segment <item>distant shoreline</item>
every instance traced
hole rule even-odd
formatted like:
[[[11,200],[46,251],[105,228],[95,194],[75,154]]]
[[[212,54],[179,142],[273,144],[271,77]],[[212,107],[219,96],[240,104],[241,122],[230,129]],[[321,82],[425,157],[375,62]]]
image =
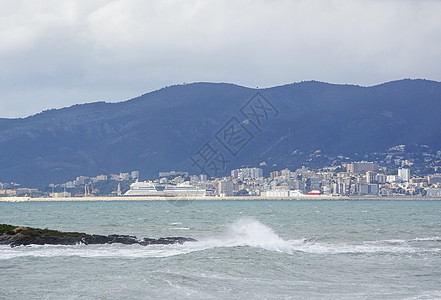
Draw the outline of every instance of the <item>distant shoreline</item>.
[[[394,201],[398,200],[403,201],[441,201],[441,197],[429,197],[407,196],[330,196],[322,195],[318,196],[310,195],[303,195],[305,196],[287,197],[273,197],[251,196],[243,196],[217,197],[213,196],[197,197],[172,197],[126,196],[117,196],[111,197],[107,196],[87,197],[60,197],[56,198],[48,197],[41,198],[23,197],[0,197],[0,202],[91,202],[122,201],[207,201],[244,201],[251,200],[255,201],[262,200],[268,201],[275,200],[284,200],[288,201],[303,200],[323,200],[327,201],[332,200],[363,201]]]

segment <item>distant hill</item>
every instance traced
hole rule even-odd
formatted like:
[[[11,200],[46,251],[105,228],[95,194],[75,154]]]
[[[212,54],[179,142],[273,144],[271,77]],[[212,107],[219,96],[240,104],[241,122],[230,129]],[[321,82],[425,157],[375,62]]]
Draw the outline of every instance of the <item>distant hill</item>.
[[[265,165],[265,171],[288,166],[299,167],[306,158],[298,154],[319,150],[330,155],[379,152],[400,144],[409,145],[424,144],[436,149],[441,149],[441,83],[427,80],[412,80],[406,79],[369,87],[349,85],[339,85],[310,81],[257,90],[226,83],[198,83],[167,87],[124,102],[116,103],[100,102],[47,111],[22,119],[0,119],[0,182],[14,181],[27,185],[39,185],[65,182],[81,175],[91,176],[135,170],[139,170],[142,178],[156,177],[159,171],[185,170],[195,174],[201,172],[197,165],[210,155],[205,167],[209,175],[214,175],[214,165],[218,166],[217,175],[225,174],[228,170],[245,165]]]

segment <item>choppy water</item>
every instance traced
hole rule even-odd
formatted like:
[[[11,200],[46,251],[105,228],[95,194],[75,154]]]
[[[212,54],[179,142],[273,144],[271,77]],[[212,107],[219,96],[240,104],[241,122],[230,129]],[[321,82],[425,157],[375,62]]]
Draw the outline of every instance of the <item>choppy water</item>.
[[[433,201],[195,201],[184,207],[173,206],[166,202],[92,202],[0,203],[0,223],[100,234],[129,234],[141,237],[184,236],[197,238],[198,242],[179,245],[94,245],[9,247],[0,245],[0,299],[157,299],[161,298],[184,299],[368,299],[441,299],[441,202]]]

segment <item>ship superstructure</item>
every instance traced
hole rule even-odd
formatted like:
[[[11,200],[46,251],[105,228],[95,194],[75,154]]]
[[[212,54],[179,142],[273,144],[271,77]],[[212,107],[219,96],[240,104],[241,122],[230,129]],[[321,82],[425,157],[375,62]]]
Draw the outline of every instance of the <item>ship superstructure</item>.
[[[130,185],[130,189],[123,195],[128,196],[163,196],[174,197],[178,196],[185,197],[200,197],[205,196],[207,190],[193,186],[186,182],[175,185],[167,184],[157,184],[151,181],[136,181]]]

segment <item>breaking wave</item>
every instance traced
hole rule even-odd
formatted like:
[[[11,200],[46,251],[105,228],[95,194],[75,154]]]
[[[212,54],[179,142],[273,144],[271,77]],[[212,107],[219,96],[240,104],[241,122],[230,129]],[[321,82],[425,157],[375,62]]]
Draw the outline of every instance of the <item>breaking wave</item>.
[[[168,257],[219,248],[248,247],[292,255],[296,253],[325,254],[358,254],[381,253],[425,253],[430,252],[441,253],[441,237],[417,238],[409,240],[398,239],[390,240],[367,241],[358,243],[345,242],[323,243],[309,239],[284,240],[271,228],[252,218],[241,218],[228,226],[228,230],[220,235],[208,238],[203,238],[196,242],[188,242],[183,244],[165,245],[151,245],[147,246],[114,244],[108,245],[83,245],[67,246],[51,245],[20,247],[11,248],[7,246],[0,246],[0,260],[31,256],[36,257],[57,257],[64,256],[129,258]],[[188,227],[175,227],[174,230],[188,230]],[[179,222],[172,225],[181,225]]]

